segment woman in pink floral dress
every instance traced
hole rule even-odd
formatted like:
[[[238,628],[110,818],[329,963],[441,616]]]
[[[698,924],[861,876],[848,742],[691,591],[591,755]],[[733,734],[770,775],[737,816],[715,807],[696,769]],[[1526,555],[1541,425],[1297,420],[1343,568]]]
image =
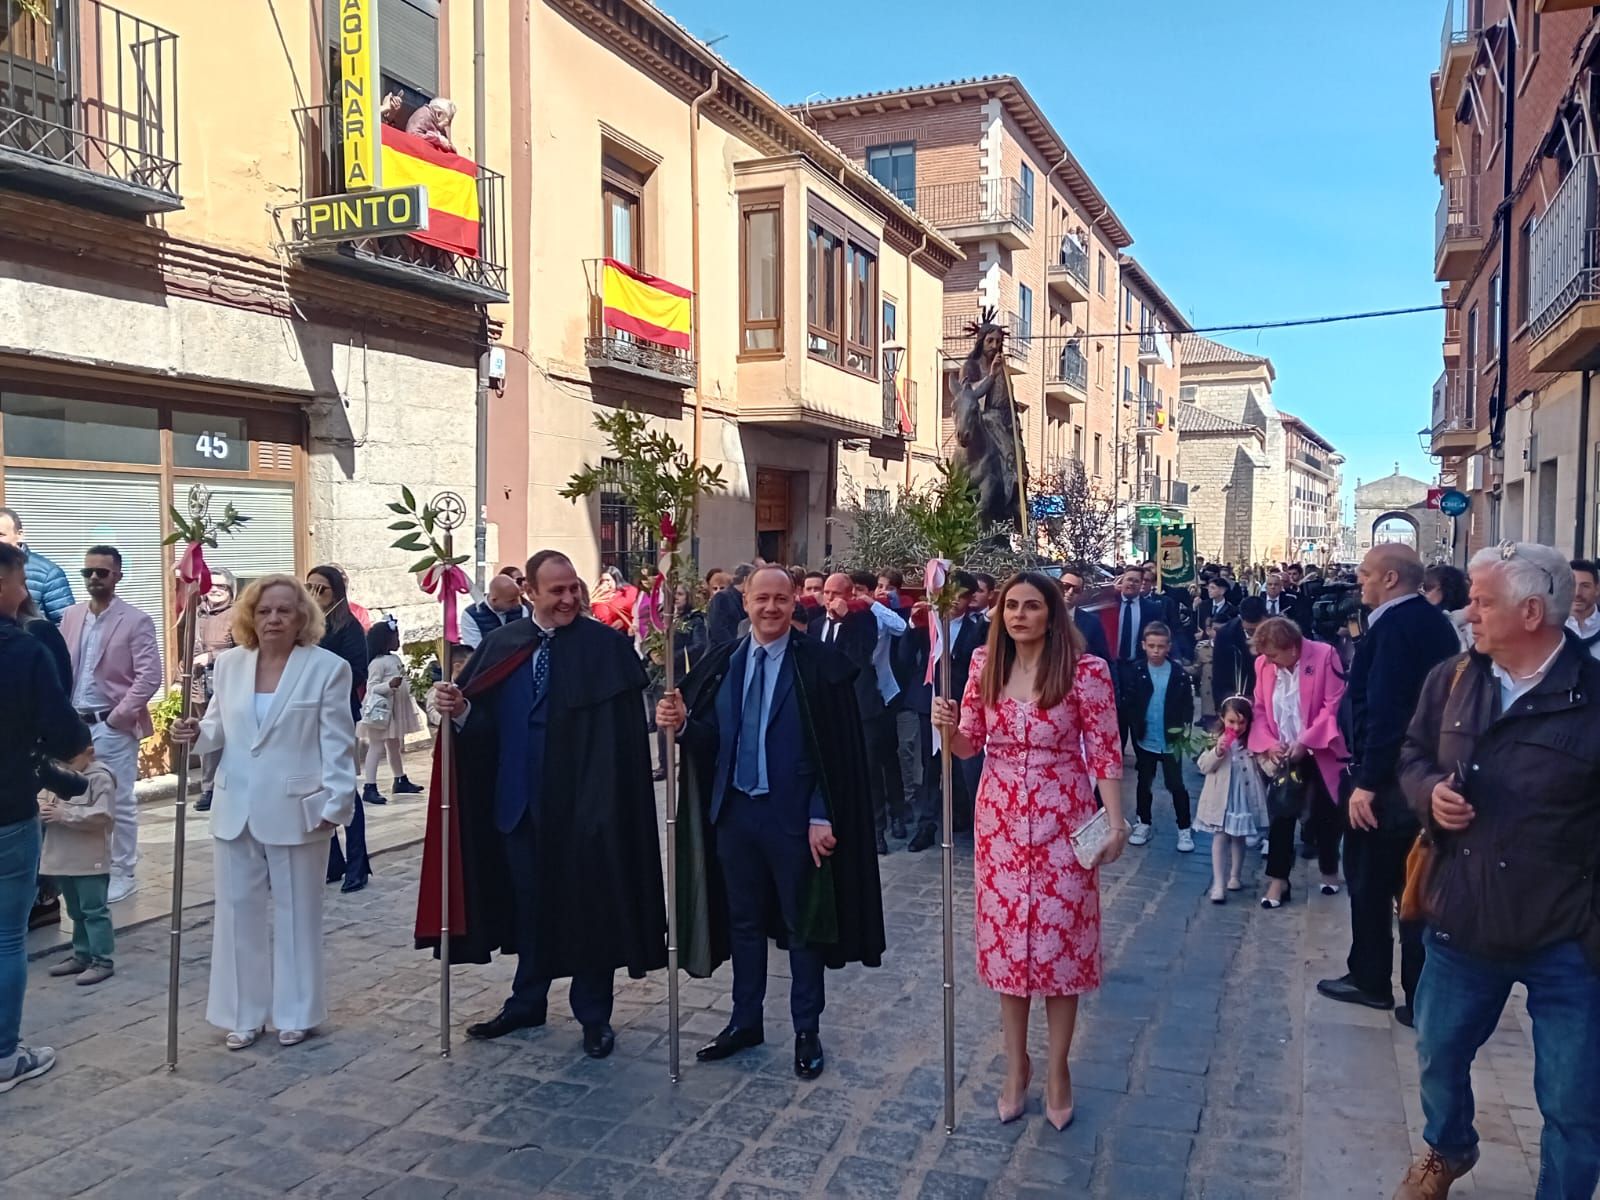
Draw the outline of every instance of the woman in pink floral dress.
[[[1112,832],[1095,865],[1116,861],[1127,842],[1120,793],[1122,762],[1109,666],[1083,651],[1083,642],[1055,580],[1032,571],[1008,579],[1000,593],[986,648],[976,651],[958,718],[955,702],[934,700],[933,720],[961,758],[987,753],[974,818],[977,959],[980,977],[999,993],[1008,1075],[996,1107],[1003,1123],[1022,1115],[1031,1078],[1026,1036],[1031,997],[1044,996],[1050,1037],[1044,1105],[1046,1117],[1058,1130],[1072,1119],[1073,1102],[1068,1060],[1080,995],[1101,983],[1100,914],[1096,871],[1079,865],[1070,836],[1096,815],[1094,791],[1097,780]]]

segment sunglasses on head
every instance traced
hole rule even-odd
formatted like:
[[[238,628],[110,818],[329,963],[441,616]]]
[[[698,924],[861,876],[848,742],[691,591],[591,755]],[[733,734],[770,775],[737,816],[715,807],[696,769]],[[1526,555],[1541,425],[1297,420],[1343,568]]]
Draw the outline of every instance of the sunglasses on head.
[[[112,569],[100,567],[83,567],[80,573],[84,580],[109,578],[112,573]]]

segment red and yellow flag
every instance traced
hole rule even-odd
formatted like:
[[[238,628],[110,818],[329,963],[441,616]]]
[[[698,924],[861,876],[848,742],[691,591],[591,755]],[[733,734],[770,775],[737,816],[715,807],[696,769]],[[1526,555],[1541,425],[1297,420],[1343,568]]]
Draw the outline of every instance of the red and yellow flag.
[[[428,229],[410,234],[415,240],[455,254],[478,257],[480,213],[476,164],[472,160],[441,150],[427,141],[386,124],[382,127],[381,176],[385,189],[421,185],[426,188],[429,211]]]
[[[691,349],[691,291],[680,286],[640,271],[612,259],[603,259],[601,263],[601,292],[606,326],[664,346],[685,350]]]

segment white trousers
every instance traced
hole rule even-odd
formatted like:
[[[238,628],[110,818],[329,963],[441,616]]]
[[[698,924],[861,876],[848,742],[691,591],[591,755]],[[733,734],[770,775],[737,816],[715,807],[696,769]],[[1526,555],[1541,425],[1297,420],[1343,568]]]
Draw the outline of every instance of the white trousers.
[[[228,1031],[247,1031],[269,1026],[282,1030],[308,1030],[324,1022],[327,1014],[323,952],[323,899],[328,853],[327,838],[295,846],[263,845],[246,829],[236,840],[214,840],[216,898],[207,1021]]]
[[[137,862],[138,813],[134,790],[137,773],[139,740],[137,735],[116,730],[101,721],[90,727],[97,760],[105,764],[115,778],[114,825],[111,842],[111,874],[130,877],[134,875]]]

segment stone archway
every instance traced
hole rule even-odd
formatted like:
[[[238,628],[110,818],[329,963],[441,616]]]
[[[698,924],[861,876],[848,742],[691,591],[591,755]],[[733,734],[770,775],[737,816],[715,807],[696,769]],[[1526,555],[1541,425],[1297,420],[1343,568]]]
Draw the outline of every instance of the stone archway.
[[[1421,550],[1422,542],[1422,533],[1420,523],[1411,511],[1391,509],[1380,513],[1373,518],[1368,528],[1369,544],[1376,544],[1401,540],[1394,537],[1380,536],[1380,530],[1391,523],[1402,523],[1409,528],[1412,548]]]

